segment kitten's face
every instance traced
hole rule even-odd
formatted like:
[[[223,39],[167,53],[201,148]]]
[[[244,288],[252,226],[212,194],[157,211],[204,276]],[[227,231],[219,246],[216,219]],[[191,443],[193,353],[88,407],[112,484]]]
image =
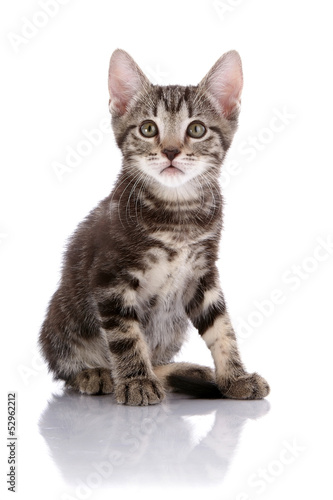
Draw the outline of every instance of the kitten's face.
[[[117,142],[123,153],[127,166],[136,171],[138,177],[153,179],[163,186],[178,188],[196,180],[218,175],[218,171],[236,129],[240,94],[242,84],[240,60],[237,53],[227,53],[234,55],[224,62],[222,57],[197,87],[171,86],[164,87],[152,85],[130,57],[124,51],[116,51],[111,58],[109,78],[110,100],[110,107],[113,117],[113,126]],[[230,59],[234,59],[234,67],[231,67]]]

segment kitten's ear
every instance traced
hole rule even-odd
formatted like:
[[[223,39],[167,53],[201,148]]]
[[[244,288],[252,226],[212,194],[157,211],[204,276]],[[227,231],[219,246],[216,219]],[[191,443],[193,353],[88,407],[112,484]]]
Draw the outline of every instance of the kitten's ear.
[[[143,86],[147,87],[150,83],[141,70],[129,54],[123,50],[118,49],[113,52],[110,61],[108,79],[108,84],[110,97],[109,106],[111,111],[118,115],[124,114],[133,98]]]
[[[242,66],[240,57],[237,51],[234,50],[226,53],[221,57],[218,60],[200,83],[198,87],[201,87],[210,94],[218,108],[226,118],[230,118],[239,109],[243,82]]]

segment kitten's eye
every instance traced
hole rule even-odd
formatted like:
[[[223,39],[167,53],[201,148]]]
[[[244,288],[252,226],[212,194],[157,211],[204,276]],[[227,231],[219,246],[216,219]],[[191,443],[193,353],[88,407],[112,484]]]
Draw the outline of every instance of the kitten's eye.
[[[187,133],[190,137],[195,138],[200,138],[204,136],[206,132],[206,129],[204,125],[200,122],[193,122],[188,126],[187,131]]]
[[[143,136],[148,137],[153,137],[157,135],[158,131],[157,125],[152,121],[145,121],[140,127],[140,131]]]

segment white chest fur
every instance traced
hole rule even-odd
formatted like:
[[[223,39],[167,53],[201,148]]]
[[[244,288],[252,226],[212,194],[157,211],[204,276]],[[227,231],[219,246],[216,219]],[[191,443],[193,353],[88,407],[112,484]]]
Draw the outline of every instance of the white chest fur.
[[[168,362],[173,355],[178,351],[184,339],[187,329],[188,319],[184,307],[184,297],[190,293],[194,292],[195,281],[202,272],[205,260],[199,252],[194,250],[192,246],[184,246],[177,249],[175,256],[163,249],[154,247],[149,249],[145,257],[145,270],[135,273],[140,282],[139,293],[139,300],[142,305],[142,316],[145,327],[145,332],[155,363]],[[147,303],[152,299],[152,305],[147,311]]]
[[[188,284],[194,277],[197,273],[198,261],[196,253],[189,246],[184,246],[177,250],[176,254],[172,256],[165,250],[160,248],[153,248],[148,250],[145,258],[147,269],[143,271],[139,279],[142,291],[142,299],[145,300],[149,297],[154,296],[159,300],[160,305],[164,304],[166,308],[170,305],[170,301],[174,302],[182,301],[182,297]]]
[[[173,294],[182,290],[185,282],[192,271],[192,268],[189,249],[185,247],[180,249],[175,257],[170,257],[165,250],[159,249],[153,249],[148,251],[147,258],[150,262],[149,269],[146,274],[146,278],[151,292],[156,293],[165,299],[172,294]]]

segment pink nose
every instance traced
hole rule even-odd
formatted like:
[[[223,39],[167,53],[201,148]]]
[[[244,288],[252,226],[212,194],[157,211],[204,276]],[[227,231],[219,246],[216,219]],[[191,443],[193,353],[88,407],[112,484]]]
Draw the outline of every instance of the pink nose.
[[[170,161],[172,162],[175,157],[179,154],[180,154],[180,150],[176,149],[163,149],[162,152],[165,156],[166,155],[169,160]]]

